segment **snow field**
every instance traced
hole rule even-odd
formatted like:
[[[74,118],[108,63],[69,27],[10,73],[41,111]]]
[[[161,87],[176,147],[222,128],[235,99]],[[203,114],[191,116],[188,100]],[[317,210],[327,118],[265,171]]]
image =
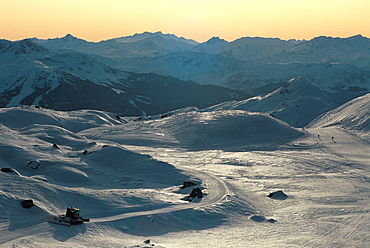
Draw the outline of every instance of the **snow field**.
[[[117,121],[114,115],[98,111],[84,111],[62,112],[30,108],[0,109],[1,130],[0,155],[2,167],[11,167],[19,173],[0,173],[0,247],[151,247],[152,243],[157,247],[366,247],[369,239],[369,174],[368,143],[339,128],[295,129],[267,115],[235,110],[224,111],[179,113],[162,119],[147,121],[122,123]],[[81,208],[83,218],[91,218],[92,222],[70,228],[46,223],[46,219],[52,214],[62,214],[69,205]],[[182,200],[192,189],[179,190],[179,186],[186,180],[195,181],[205,194],[204,198],[189,203]],[[289,197],[284,200],[278,200],[267,197],[268,193],[283,190]],[[25,210],[19,205],[22,199],[33,199],[36,206]],[[142,243],[149,238],[150,244]],[[55,142],[59,148],[51,147]]]

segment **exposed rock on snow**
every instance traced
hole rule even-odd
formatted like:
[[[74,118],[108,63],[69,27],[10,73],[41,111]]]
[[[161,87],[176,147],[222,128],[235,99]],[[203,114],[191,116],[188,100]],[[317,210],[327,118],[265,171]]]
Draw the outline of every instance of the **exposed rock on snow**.
[[[185,197],[185,200],[190,202],[194,200],[196,198],[200,199],[201,198],[203,197],[203,193],[200,188],[193,188],[193,189],[189,196]]]
[[[28,167],[35,170],[39,168],[41,164],[39,161],[31,161],[27,164],[27,168]]]
[[[30,208],[34,206],[33,200],[29,199],[31,200],[23,200],[21,203],[22,207],[25,208]]]
[[[9,172],[9,173],[13,172],[11,168],[1,168],[1,171],[4,172]]]
[[[180,188],[182,189],[196,185],[198,184],[195,183],[190,181],[186,181],[184,182],[183,183],[183,184]]]
[[[274,223],[277,221],[273,219],[267,219],[266,217],[258,215],[254,215],[250,217],[250,219],[256,222],[263,222],[267,221],[266,222]]]
[[[273,192],[268,195],[268,197],[273,198],[271,199],[284,200],[288,198],[288,196],[282,191],[275,191],[277,192]]]

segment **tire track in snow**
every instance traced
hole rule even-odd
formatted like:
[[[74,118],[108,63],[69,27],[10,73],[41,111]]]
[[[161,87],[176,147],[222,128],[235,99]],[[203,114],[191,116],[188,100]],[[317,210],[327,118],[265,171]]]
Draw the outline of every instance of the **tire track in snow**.
[[[202,180],[202,182],[206,184],[208,193],[200,202],[192,202],[173,205],[167,207],[156,209],[141,211],[132,212],[116,215],[90,219],[90,222],[96,223],[101,222],[106,222],[125,219],[127,218],[166,213],[183,210],[190,209],[195,209],[215,205],[226,200],[229,194],[229,190],[224,181],[217,177],[205,172],[199,170],[189,169],[182,167],[181,169],[188,172],[192,174],[196,174],[196,177]]]

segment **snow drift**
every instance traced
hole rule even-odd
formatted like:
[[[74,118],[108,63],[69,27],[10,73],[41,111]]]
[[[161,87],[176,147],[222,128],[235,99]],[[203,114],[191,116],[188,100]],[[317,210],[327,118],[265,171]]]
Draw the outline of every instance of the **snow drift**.
[[[302,133],[287,124],[272,117],[266,114],[236,110],[224,110],[222,111],[200,112],[188,112],[170,116],[159,121],[157,125],[161,128],[172,134],[180,144],[191,149],[221,149],[225,147],[236,146],[247,148],[248,147],[253,149],[266,147],[270,147],[279,143],[285,143],[291,139],[299,137]]]

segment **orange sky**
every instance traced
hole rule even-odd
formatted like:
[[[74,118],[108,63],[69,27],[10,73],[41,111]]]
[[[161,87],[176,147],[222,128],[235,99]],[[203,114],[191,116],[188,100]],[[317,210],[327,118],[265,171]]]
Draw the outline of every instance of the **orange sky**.
[[[177,0],[0,0],[0,38],[11,40],[36,37],[41,38],[49,38],[62,37],[69,33],[77,37],[91,41],[98,41],[141,33],[146,31],[153,32],[160,31],[203,42],[214,36],[231,41],[245,36],[274,37],[285,39],[310,39],[317,36],[347,37],[359,34],[370,38],[370,0],[364,0],[226,0],[189,0],[185,1]]]

